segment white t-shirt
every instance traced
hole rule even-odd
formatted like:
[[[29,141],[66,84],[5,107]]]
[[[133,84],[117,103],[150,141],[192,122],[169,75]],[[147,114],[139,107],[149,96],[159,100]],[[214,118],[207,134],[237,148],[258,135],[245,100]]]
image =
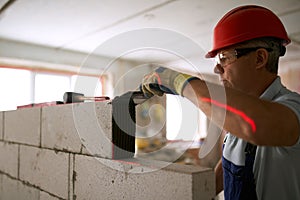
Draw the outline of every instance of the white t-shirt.
[[[269,200],[278,199],[283,200],[300,199],[300,137],[298,141],[294,146],[288,147],[276,147],[258,146],[257,148],[253,171],[256,184],[256,190],[258,199]],[[277,78],[266,90],[259,98],[283,104],[293,110],[297,116],[300,124],[300,95],[285,88],[281,83],[280,77]],[[227,136],[223,152],[223,156],[229,161],[236,165],[243,166],[245,165],[245,154],[244,152],[247,142],[234,136],[229,133]]]

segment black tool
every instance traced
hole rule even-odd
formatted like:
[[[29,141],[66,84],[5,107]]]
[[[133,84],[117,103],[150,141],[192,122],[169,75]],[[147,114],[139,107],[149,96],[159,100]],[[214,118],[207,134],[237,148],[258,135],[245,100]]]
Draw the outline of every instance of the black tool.
[[[136,105],[141,104],[151,97],[146,97],[142,91],[129,91],[124,94],[117,96],[111,101],[112,105],[112,133],[113,131],[112,140],[113,144],[115,145],[113,149],[113,159],[118,159],[129,158],[134,157],[135,147],[136,122]]]
[[[110,98],[106,96],[92,97],[88,97],[84,96],[84,94],[72,92],[65,92],[63,97],[64,103],[73,103],[84,102],[85,100],[100,101],[109,100]]]
[[[129,92],[128,92],[122,95],[124,99],[125,98],[131,98],[133,101],[135,105],[141,104],[142,103],[149,99],[150,97],[145,96],[143,92],[141,91],[131,91]]]

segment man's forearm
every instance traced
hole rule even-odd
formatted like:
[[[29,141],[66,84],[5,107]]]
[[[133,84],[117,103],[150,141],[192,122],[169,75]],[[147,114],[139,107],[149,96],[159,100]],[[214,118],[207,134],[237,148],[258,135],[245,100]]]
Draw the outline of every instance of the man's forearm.
[[[193,80],[183,89],[183,96],[187,98],[197,106],[213,121],[222,128],[238,137],[257,145],[280,145],[287,146],[295,144],[298,139],[300,130],[298,120],[294,112],[285,106],[277,103],[269,102],[233,89],[224,87],[213,83],[207,83],[203,80],[197,79],[198,80]],[[282,132],[289,133],[289,135],[282,135]]]

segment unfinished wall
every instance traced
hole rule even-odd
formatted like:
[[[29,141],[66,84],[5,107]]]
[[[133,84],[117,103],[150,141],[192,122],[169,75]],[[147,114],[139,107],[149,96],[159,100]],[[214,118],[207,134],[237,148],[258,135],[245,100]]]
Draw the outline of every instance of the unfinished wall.
[[[110,143],[111,137],[111,105],[107,102],[100,102],[96,103],[82,103],[70,105],[62,105],[39,108],[26,108],[14,111],[0,112],[0,200],[18,199],[39,200],[72,199],[201,199],[212,199],[215,193],[214,176],[212,169],[160,162],[135,159],[125,160],[111,160],[112,143]]]

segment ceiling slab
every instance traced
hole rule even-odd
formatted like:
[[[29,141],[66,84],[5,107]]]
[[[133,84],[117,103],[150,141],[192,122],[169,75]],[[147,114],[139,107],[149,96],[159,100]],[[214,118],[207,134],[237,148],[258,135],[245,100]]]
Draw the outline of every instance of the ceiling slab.
[[[15,2],[13,6],[7,11],[0,21],[0,36],[4,38],[9,38],[13,40],[17,40],[45,45],[57,47],[76,39],[76,38],[80,38],[124,19],[128,18],[134,14],[166,2],[163,0],[147,0],[143,1],[137,0],[123,1],[99,0],[88,0],[84,1],[78,0],[53,0],[49,1],[41,0],[20,0]]]
[[[287,0],[283,1],[273,0],[245,0],[241,1],[231,0],[224,1],[214,0],[124,0],[88,0],[84,1],[80,0],[16,0],[0,14],[0,39],[18,41],[46,46],[59,50],[69,50],[87,53],[96,53],[103,56],[116,57],[122,56],[126,59],[149,62],[148,61],[162,62],[171,60],[179,56],[203,57],[206,51],[211,48],[211,38],[213,28],[219,19],[228,11],[234,7],[247,4],[256,4],[268,7],[279,15],[292,39],[292,45],[300,45],[299,33],[300,29],[298,21],[300,17],[300,0]],[[155,36],[139,35],[134,34],[150,28],[160,30],[165,34]],[[299,48],[288,48],[288,53],[295,55],[300,55]],[[189,48],[191,40],[198,48]],[[4,5],[9,1],[0,0],[0,6]],[[167,48],[162,53],[160,47]],[[151,50],[147,47],[152,47],[157,50]],[[102,47],[101,52],[96,50]],[[168,30],[170,35],[166,37]]]

